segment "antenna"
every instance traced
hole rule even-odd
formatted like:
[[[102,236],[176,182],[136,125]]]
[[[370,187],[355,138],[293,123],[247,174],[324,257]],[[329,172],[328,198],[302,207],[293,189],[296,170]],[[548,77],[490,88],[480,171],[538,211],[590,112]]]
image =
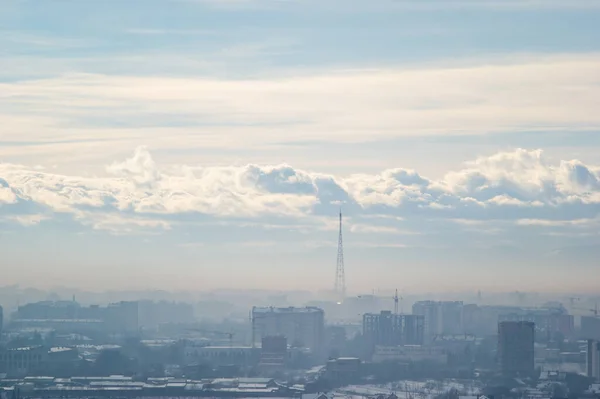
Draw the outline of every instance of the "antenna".
[[[335,289],[336,294],[343,299],[346,295],[345,275],[344,264],[343,246],[342,229],[342,213],[340,208],[339,217],[339,232],[338,245],[337,264],[336,268]]]

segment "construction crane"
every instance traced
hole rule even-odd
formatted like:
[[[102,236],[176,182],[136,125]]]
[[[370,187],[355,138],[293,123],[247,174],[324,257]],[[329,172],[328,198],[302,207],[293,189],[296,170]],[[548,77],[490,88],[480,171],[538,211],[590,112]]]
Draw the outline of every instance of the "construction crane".
[[[598,316],[599,313],[598,308],[598,303],[596,303],[594,308],[593,309],[575,308],[576,310],[580,310],[592,312],[595,316]]]
[[[570,307],[573,308],[576,301],[580,301],[580,298],[576,297],[569,297],[566,299],[568,299],[570,303]]]
[[[398,295],[398,291],[396,288],[395,295],[393,298],[394,302],[394,311],[396,315],[399,314],[399,302],[403,300],[403,298],[402,297]]]
[[[210,330],[207,330],[195,328],[188,328],[187,331],[192,331],[209,334],[219,335],[223,336],[227,336],[229,341],[229,347],[231,348],[233,345],[233,338],[235,334],[236,333],[230,332],[226,332]]]

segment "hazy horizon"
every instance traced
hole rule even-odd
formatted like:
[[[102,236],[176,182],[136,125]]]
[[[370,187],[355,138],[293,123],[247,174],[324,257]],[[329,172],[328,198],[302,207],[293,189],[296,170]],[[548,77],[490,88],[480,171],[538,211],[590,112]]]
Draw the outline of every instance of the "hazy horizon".
[[[37,288],[76,287],[90,291],[160,289],[168,291],[207,291],[218,289],[331,290],[334,286],[340,206],[343,212],[346,283],[351,294],[398,289],[410,292],[495,292],[598,293],[595,278],[600,251],[600,39],[598,3],[587,1],[528,1],[406,0],[402,1],[148,0],[141,6],[135,2],[3,2],[0,6],[0,245],[3,284]]]

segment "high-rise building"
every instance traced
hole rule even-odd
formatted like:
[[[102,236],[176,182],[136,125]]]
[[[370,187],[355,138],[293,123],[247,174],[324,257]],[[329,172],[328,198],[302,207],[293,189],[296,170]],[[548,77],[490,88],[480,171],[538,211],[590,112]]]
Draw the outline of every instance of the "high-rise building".
[[[414,304],[411,312],[415,315],[419,315],[424,317],[424,334],[427,339],[431,339],[434,335],[442,334],[441,325],[439,303],[435,301],[419,301]]]
[[[571,337],[574,332],[574,316],[566,313],[566,311],[556,308],[518,308],[509,312],[503,313],[498,315],[498,321],[526,321],[533,322],[536,327],[536,335],[539,339],[554,340],[558,334],[564,337]]]
[[[504,376],[518,376],[525,377],[533,374],[535,367],[534,349],[535,329],[535,324],[531,322],[517,321],[506,321],[498,323],[498,358],[501,371]]]
[[[414,304],[412,313],[415,315],[420,315],[424,317],[425,321],[425,335],[426,339],[430,340],[437,335],[443,335],[464,334],[463,317],[463,302],[453,301],[421,301]]]
[[[581,330],[582,338],[587,339],[591,339],[600,341],[600,317],[596,316],[581,316]]]
[[[1,305],[0,307],[0,335],[1,335],[3,331],[3,326],[4,318],[3,309]]]
[[[377,346],[419,345],[422,345],[424,340],[424,317],[419,315],[404,315],[394,314],[390,311],[383,311],[379,314],[365,314],[363,317],[363,335],[369,348],[373,349]]]
[[[441,333],[447,335],[453,335],[464,334],[463,319],[463,312],[464,304],[460,301],[446,301],[440,302],[441,314]]]
[[[311,307],[298,308],[294,307],[281,308],[269,307],[254,307],[252,310],[252,325],[253,345],[260,343],[264,337],[273,336],[282,336],[286,338],[289,345],[293,347],[303,347],[308,348],[314,353],[320,353],[323,348],[324,340],[324,312],[321,308]]]
[[[596,381],[600,381],[600,342],[595,340],[588,340],[587,345],[586,363],[587,375],[588,377],[593,379]]]

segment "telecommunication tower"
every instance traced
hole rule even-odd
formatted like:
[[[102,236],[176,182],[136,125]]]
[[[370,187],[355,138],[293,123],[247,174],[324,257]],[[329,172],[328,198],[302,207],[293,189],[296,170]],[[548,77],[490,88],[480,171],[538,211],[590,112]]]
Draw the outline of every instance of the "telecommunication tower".
[[[345,277],[344,262],[343,249],[342,226],[342,213],[340,209],[339,218],[339,233],[338,244],[337,265],[336,269],[335,290],[336,294],[342,299],[345,298],[346,292]]]

